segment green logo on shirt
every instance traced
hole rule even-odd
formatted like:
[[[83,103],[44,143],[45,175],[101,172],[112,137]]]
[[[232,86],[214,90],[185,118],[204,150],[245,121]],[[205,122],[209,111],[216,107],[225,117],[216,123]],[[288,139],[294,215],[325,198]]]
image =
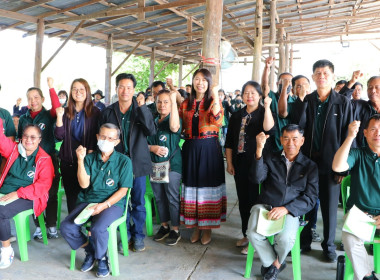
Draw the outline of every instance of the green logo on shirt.
[[[41,130],[43,130],[47,127],[46,126],[44,123],[41,123],[37,125],[39,126]]]
[[[111,187],[112,186],[114,185],[114,180],[110,178],[111,179],[107,179],[106,181],[106,185]]]
[[[34,176],[35,172],[33,171],[29,171],[28,170],[27,175],[29,178],[34,178]]]
[[[159,140],[163,142],[166,142],[167,140],[167,139],[166,135],[160,135]]]

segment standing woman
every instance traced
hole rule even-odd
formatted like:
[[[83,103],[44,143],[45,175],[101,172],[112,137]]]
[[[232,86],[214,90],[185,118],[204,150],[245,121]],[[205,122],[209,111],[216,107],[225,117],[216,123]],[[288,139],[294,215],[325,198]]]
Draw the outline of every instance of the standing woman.
[[[181,137],[181,125],[176,100],[177,91],[164,90],[158,92],[156,98],[157,110],[160,116],[155,119],[158,128],[156,135],[148,137],[148,142],[151,155],[151,159],[153,163],[159,163],[170,160],[169,183],[159,183],[151,181],[151,184],[157,204],[159,217],[161,222],[161,226],[159,230],[152,239],[159,241],[166,237],[165,242],[168,245],[175,245],[181,238],[179,231],[180,217],[180,193],[179,193],[182,174],[182,159],[179,144]],[[168,225],[169,220],[171,222],[172,230]]]
[[[219,130],[223,121],[223,114],[216,86],[211,91],[212,83],[212,77],[210,72],[206,69],[198,69],[193,76],[192,88],[189,98],[182,103],[180,109],[180,116],[183,121],[183,125],[185,132],[185,142],[183,146],[183,184],[181,198],[181,223],[186,225],[186,227],[195,229],[191,237],[191,242],[195,244],[201,237],[201,243],[205,245],[211,242],[211,229],[220,227],[221,221],[226,221],[226,190],[222,150],[218,140]]]
[[[57,195],[59,178],[58,161],[55,152],[54,125],[56,120],[56,108],[60,107],[60,105],[57,94],[53,88],[53,78],[47,78],[52,108],[50,110],[46,110],[43,106],[44,98],[42,91],[36,87],[29,88],[27,92],[27,97],[29,110],[19,118],[18,133],[18,138],[21,139],[25,126],[29,124],[36,124],[41,129],[42,137],[40,145],[43,149],[45,151],[51,156],[54,167],[55,176],[49,192],[49,197],[46,209],[46,222],[48,238],[58,238],[58,233],[56,229],[57,213]],[[42,236],[41,230],[38,226],[38,222],[35,218],[35,223],[37,227],[33,237],[34,239],[41,240]]]
[[[82,188],[80,187],[77,176],[78,162],[76,150],[80,145],[86,148],[89,154],[96,149],[97,141],[96,137],[98,126],[98,119],[101,111],[93,105],[89,83],[85,80],[80,78],[73,81],[70,89],[71,93],[68,102],[67,108],[61,107],[57,108],[57,120],[54,132],[55,136],[59,141],[63,140],[59,155],[61,162],[60,168],[67,199],[68,214],[76,207],[77,197]]]
[[[225,146],[226,150],[227,172],[234,176],[239,204],[239,208],[242,224],[242,228],[243,238],[237,241],[236,247],[244,247],[241,254],[247,254],[248,244],[248,240],[246,232],[251,208],[255,204],[259,194],[259,188],[258,184],[254,184],[249,178],[250,167],[255,156],[256,148],[256,136],[261,132],[267,133],[274,127],[274,120],[270,108],[271,98],[267,97],[264,101],[264,108],[260,103],[262,93],[260,85],[254,81],[249,81],[243,85],[242,92],[242,97],[246,106],[232,114],[228,128]]]

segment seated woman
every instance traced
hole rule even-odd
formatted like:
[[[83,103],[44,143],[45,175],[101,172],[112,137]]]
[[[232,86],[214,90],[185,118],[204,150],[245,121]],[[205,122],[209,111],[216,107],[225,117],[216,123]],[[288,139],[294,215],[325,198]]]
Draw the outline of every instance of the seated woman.
[[[3,123],[0,118],[0,154],[7,159],[6,165],[0,178],[0,239],[2,243],[1,254],[0,269],[8,268],[12,264],[14,252],[10,242],[11,232],[10,223],[10,219],[19,213],[26,210],[33,209],[36,217],[43,212],[47,205],[48,197],[48,193],[52,183],[54,175],[54,169],[51,158],[39,145],[41,141],[41,129],[36,125],[30,124],[25,127],[20,140],[19,144],[7,138],[3,132]]]
[[[98,265],[97,277],[105,277],[109,275],[108,260],[106,256],[109,235],[107,229],[113,222],[122,216],[125,208],[127,190],[133,186],[132,164],[131,161],[127,156],[113,150],[120,141],[120,131],[114,124],[106,123],[100,127],[97,144],[101,152],[96,152],[86,155],[86,148],[79,146],[76,151],[78,160],[78,180],[82,190],[78,195],[77,206],[66,218],[61,225],[61,233],[72,249],[84,248],[86,255],[81,271],[86,272],[92,269],[97,259]],[[90,226],[91,237],[90,241],[81,231],[82,224],[76,224],[73,220],[91,203],[97,203],[88,209],[93,210]]]
[[[179,194],[182,170],[182,159],[179,144],[181,136],[181,125],[176,100],[177,91],[161,90],[156,97],[157,103],[157,108],[159,115],[155,121],[159,130],[156,135],[148,137],[149,148],[151,153],[151,159],[153,163],[160,163],[170,160],[169,182],[165,183],[155,182],[151,179],[151,185],[156,199],[159,215],[161,222],[161,227],[157,233],[153,238],[156,242],[166,238],[165,243],[168,245],[175,245],[181,238],[179,231],[180,217],[180,198]],[[171,220],[172,231],[167,223]]]

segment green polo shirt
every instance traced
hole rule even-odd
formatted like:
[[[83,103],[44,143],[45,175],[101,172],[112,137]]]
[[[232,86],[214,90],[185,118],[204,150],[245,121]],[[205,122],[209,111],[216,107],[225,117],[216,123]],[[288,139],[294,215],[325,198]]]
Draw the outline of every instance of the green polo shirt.
[[[315,152],[319,152],[321,144],[324,125],[326,118],[329,99],[329,95],[326,100],[323,103],[317,96],[317,103],[318,105],[316,109],[316,113],[314,125],[313,146],[313,151]]]
[[[347,202],[347,206],[349,210],[354,204],[361,210],[373,215],[380,215],[380,157],[368,147],[362,147],[360,148],[353,148],[350,150],[347,162],[349,166],[351,177],[351,182],[350,195]]]
[[[278,106],[279,94],[272,92],[274,91],[269,91],[268,97],[269,96],[272,100],[270,106],[270,108],[274,116],[275,123],[276,129],[274,133],[274,152],[280,151],[282,150],[282,146],[280,140],[281,132],[282,128],[289,124],[290,120],[288,117],[284,118],[280,118],[278,111]],[[288,101],[288,108],[290,104],[295,102],[296,98],[297,97],[291,96],[289,94]],[[288,110],[289,112],[289,107]]]
[[[20,155],[18,157],[12,165],[4,181],[3,185],[0,189],[0,193],[4,194],[8,194],[12,192],[17,191],[20,187],[24,187],[28,186],[32,184],[34,180],[35,170],[35,158],[39,148],[38,148],[29,156],[27,156],[27,160]]]
[[[50,114],[50,111],[46,110],[43,106],[41,113],[40,111],[37,116],[33,120],[30,114],[30,110],[28,110],[26,114],[22,115],[19,120],[18,131],[18,138],[21,139],[24,127],[28,124],[37,124],[40,128],[42,133],[42,137],[40,145],[47,153],[51,155],[55,153],[55,147],[54,126],[57,118],[53,118]]]
[[[129,137],[130,123],[130,119],[133,105],[131,105],[128,110],[125,114],[120,113],[120,117],[122,121],[122,126],[123,136],[124,142],[125,154],[129,154],[128,143]]]
[[[175,152],[174,156],[170,160],[170,167],[172,171],[182,174],[182,162],[181,151],[179,147],[179,143],[181,139],[182,123],[180,119],[180,129],[175,133],[170,130],[170,123],[169,125],[170,113],[163,121],[159,122],[159,118],[155,119],[158,129],[156,135],[151,136],[147,137],[149,145],[155,145],[164,146],[168,148],[169,152],[167,157],[160,157],[155,154],[151,152],[151,161],[157,163],[167,161],[170,156]]]
[[[90,184],[88,188],[84,189],[79,193],[77,203],[87,202],[88,203],[99,203],[103,202],[112,196],[120,188],[132,188],[133,182],[132,164],[130,159],[127,156],[115,151],[111,155],[107,162],[103,162],[100,152],[96,152],[86,155],[84,162],[85,169],[87,174],[90,175]],[[115,204],[124,210],[126,197],[125,197]]]
[[[9,112],[6,109],[0,108],[0,118],[2,119],[3,123],[3,129],[5,136],[9,137],[13,136],[16,137],[16,132],[12,117],[11,116]]]
[[[147,106],[148,108],[151,112],[153,116],[153,118],[159,117],[159,114],[157,110],[156,103],[154,102],[151,104],[150,104]]]

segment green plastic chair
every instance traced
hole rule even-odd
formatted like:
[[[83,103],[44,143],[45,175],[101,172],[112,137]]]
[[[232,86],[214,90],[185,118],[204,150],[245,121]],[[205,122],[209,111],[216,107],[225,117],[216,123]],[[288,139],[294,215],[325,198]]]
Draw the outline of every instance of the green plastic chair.
[[[62,201],[64,194],[65,196],[65,191],[63,187],[62,186],[62,177],[60,177],[59,183],[59,187],[57,193],[57,221],[56,226],[58,230],[60,227],[61,219],[61,215]]]
[[[145,200],[146,216],[146,228],[147,236],[152,236],[153,234],[153,229],[152,200],[154,201],[154,204],[156,216],[156,223],[160,225],[160,220],[159,218],[157,206],[153,191],[151,185],[149,176],[150,175],[146,176],[146,191],[144,196]]]
[[[378,275],[380,272],[380,235],[376,235],[373,242],[365,242],[365,244],[373,244],[373,248],[374,266],[375,271]],[[347,200],[350,194],[351,177],[350,175],[345,177],[342,181],[341,186],[342,201],[344,213],[345,215],[347,211],[346,206]],[[348,259],[346,252],[345,255],[345,267],[344,280],[350,280],[354,279],[354,273],[351,261]]]
[[[119,276],[120,274],[118,256],[117,230],[119,227],[121,241],[123,250],[123,255],[128,257],[129,253],[126,221],[127,215],[127,210],[129,202],[130,196],[130,189],[128,189],[125,210],[123,216],[113,222],[107,229],[109,233],[108,246],[108,253],[112,276]],[[71,249],[71,253],[70,270],[75,270],[76,254],[76,250]],[[90,221],[84,225],[85,227],[90,225]]]
[[[30,241],[30,233],[29,216],[34,214],[33,208],[19,213],[13,217],[15,224],[17,236],[17,240],[19,248],[20,256],[21,261],[28,261],[28,257],[27,242]],[[43,213],[38,218],[39,223],[41,230],[43,238],[43,244],[48,245],[47,233]]]

